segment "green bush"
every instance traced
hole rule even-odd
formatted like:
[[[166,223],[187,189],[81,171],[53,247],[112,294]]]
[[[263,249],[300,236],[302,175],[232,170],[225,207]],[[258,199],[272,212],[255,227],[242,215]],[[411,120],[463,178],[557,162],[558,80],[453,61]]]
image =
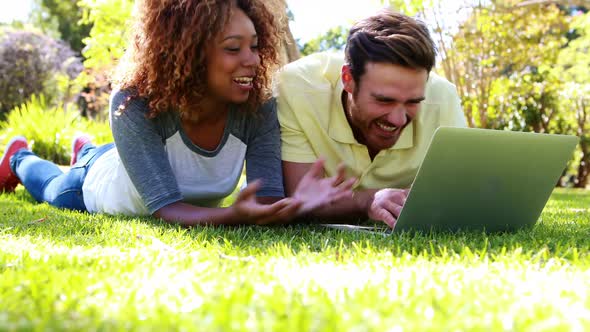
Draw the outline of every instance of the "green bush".
[[[67,107],[48,107],[45,98],[33,96],[30,101],[12,110],[4,121],[0,122],[0,143],[4,146],[13,136],[20,135],[27,137],[34,152],[41,157],[63,165],[69,164],[70,156],[71,141],[77,134],[85,133],[92,137],[94,144],[102,144],[114,141],[107,121],[90,121],[82,117],[74,110]]]

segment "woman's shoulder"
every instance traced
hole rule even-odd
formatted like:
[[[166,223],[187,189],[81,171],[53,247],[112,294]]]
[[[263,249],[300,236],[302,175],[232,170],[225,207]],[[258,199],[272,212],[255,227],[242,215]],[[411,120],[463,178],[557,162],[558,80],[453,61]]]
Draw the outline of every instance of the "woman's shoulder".
[[[133,89],[116,89],[111,92],[110,101],[111,111],[118,111],[130,109],[136,112],[147,113],[149,110],[149,106],[147,101],[145,98],[139,97]]]
[[[260,132],[265,132],[278,125],[278,122],[276,108],[276,100],[273,98],[266,101],[257,108],[255,112],[245,112],[237,107],[233,109],[232,119],[230,120],[231,126],[231,133],[235,136],[246,142],[251,138],[260,134]]]
[[[254,117],[256,118],[260,118],[265,119],[276,117],[277,109],[276,99],[272,96],[271,98],[262,103],[257,109],[254,113]]]
[[[120,90],[114,90],[111,94],[110,111],[112,120],[123,118],[125,119],[120,121],[129,121],[137,123],[144,123],[149,122],[156,126],[161,131],[161,135],[166,138],[174,134],[179,129],[179,123],[178,114],[175,112],[164,112],[159,114],[153,118],[146,116],[150,113],[149,103],[147,99],[143,97],[139,97],[132,89],[122,89]]]

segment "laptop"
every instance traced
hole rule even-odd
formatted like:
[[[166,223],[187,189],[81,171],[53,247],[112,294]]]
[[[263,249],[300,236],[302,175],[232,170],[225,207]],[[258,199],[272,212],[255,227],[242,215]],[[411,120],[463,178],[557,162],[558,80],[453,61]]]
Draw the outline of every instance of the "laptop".
[[[408,197],[393,231],[428,231],[432,230],[455,231],[459,230],[512,231],[535,224],[567,164],[578,142],[577,136],[530,133],[468,128],[441,127],[436,131],[410,190]]]

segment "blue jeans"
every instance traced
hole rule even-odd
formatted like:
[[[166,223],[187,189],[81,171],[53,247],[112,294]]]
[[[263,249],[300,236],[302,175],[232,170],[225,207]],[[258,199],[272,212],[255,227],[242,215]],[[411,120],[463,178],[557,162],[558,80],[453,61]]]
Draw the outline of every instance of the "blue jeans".
[[[99,156],[113,148],[115,144],[111,143],[99,147],[89,144],[85,144],[79,152],[78,157],[78,161],[65,173],[54,163],[40,158],[31,151],[24,149],[20,150],[13,155],[10,160],[10,167],[30,194],[39,202],[47,202],[51,205],[61,208],[83,211],[86,211],[83,197],[82,188],[84,181],[89,169]]]

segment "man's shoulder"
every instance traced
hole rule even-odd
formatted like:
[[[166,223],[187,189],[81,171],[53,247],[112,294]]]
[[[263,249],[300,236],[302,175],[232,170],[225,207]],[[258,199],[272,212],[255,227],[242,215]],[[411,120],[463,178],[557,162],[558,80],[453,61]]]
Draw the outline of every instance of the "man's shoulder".
[[[447,96],[451,94],[456,95],[456,86],[445,78],[437,74],[438,73],[430,72],[429,77],[426,88],[426,94],[433,96]]]
[[[342,66],[344,62],[344,58],[343,54],[334,52],[319,52],[303,57],[284,66],[279,70],[276,76],[276,84],[287,85],[295,85],[301,88],[308,87],[313,88],[317,88],[321,86],[334,86],[336,82],[340,79],[340,74]]]
[[[441,125],[454,126],[459,126],[463,127],[466,125],[461,105],[461,100],[459,96],[455,85],[447,80],[447,79],[431,72],[425,94],[426,99],[424,103],[423,109],[427,109],[431,107],[438,109],[440,116],[439,120]],[[430,112],[420,112],[424,115]]]

